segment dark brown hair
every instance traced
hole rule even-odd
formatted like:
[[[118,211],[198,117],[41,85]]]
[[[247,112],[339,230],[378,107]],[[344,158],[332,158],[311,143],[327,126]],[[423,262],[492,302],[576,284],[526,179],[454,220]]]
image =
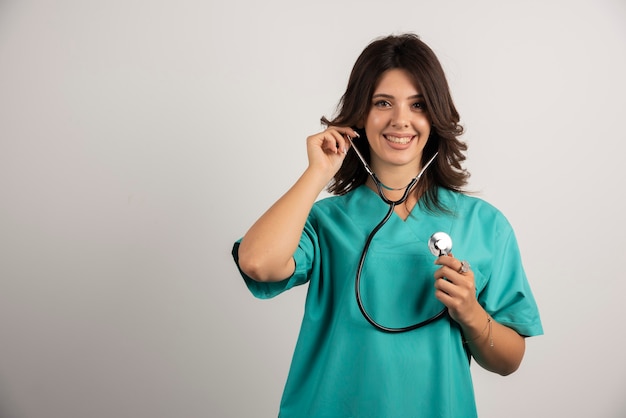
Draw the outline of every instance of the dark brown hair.
[[[321,122],[327,126],[349,126],[354,127],[362,125],[370,111],[372,95],[383,73],[392,69],[403,69],[408,73],[424,97],[428,114],[432,124],[431,133],[422,156],[423,165],[438,151],[438,156],[431,166],[426,170],[415,191],[427,209],[447,210],[438,199],[437,186],[456,191],[462,191],[470,174],[460,165],[466,158],[463,152],[467,150],[466,144],[457,138],[463,133],[463,127],[459,124],[460,118],[453,102],[442,66],[434,53],[417,35],[409,33],[400,35],[393,35],[377,39],[368,45],[358,58],[352,70],[345,93],[340,100],[336,117],[331,120],[322,117]],[[366,182],[368,175],[354,152],[349,152],[340,168],[327,188],[329,192],[338,195],[345,194]],[[355,140],[355,144],[369,163],[370,157],[369,146],[363,130],[359,130],[361,137]]]

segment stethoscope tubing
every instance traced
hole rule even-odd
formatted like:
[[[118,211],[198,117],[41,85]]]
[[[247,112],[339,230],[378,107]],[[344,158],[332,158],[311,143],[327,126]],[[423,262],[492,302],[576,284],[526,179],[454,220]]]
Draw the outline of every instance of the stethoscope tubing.
[[[411,331],[427,325],[447,315],[447,306],[435,315],[423,321],[404,327],[388,327],[380,324],[371,317],[365,308],[361,296],[361,292],[360,288],[362,272],[370,245],[374,237],[381,228],[385,225],[392,215],[397,205],[404,203],[426,169],[434,160],[438,153],[435,153],[431,159],[427,162],[419,173],[406,187],[402,197],[395,201],[389,199],[384,195],[383,187],[387,188],[380,181],[375,174],[370,168],[361,154],[355,146],[350,137],[348,137],[352,147],[363,164],[366,170],[373,180],[377,188],[379,196],[385,203],[389,205],[389,209],[385,216],[373,229],[366,240],[364,247],[362,251],[357,269],[355,281],[355,292],[357,304],[364,318],[372,325],[379,330],[388,333],[401,333]]]
[[[383,227],[393,214],[396,205],[405,201],[408,194],[405,190],[405,196],[396,202],[392,200],[388,211],[385,216],[374,228],[369,235],[365,243],[359,262],[356,275],[355,284],[355,293],[358,306],[362,314],[369,323],[381,331],[388,333],[401,333],[411,331],[420,328],[433,322],[445,316],[447,312],[447,308],[443,308],[439,313],[425,320],[409,326],[403,327],[388,327],[380,324],[371,317],[365,308],[361,296],[360,285],[362,272],[369,248],[372,241],[377,232]]]

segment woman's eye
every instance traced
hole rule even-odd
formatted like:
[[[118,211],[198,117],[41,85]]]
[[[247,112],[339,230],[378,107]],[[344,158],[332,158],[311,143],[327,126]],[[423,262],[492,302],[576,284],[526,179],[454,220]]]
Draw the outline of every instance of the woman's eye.
[[[375,102],[374,101],[374,106],[379,107],[389,107],[390,105],[390,103],[388,101],[384,100],[380,100]]]
[[[421,110],[426,110],[426,104],[423,102],[417,102],[412,106],[416,109]]]

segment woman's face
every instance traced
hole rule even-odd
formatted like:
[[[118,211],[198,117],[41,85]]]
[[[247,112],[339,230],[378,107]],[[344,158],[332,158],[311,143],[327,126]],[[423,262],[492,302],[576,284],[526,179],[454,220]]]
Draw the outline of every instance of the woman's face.
[[[371,151],[371,164],[374,171],[401,166],[409,169],[417,173],[421,167],[421,157],[431,130],[431,123],[422,94],[413,83],[407,72],[402,69],[392,69],[383,73],[371,99],[370,109],[364,124]]]

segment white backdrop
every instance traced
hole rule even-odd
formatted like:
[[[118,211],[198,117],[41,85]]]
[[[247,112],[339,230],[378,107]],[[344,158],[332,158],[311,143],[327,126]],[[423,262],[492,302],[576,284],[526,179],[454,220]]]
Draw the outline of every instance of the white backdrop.
[[[624,176],[626,89],[626,2],[622,0],[468,1],[261,1],[68,0],[0,0],[0,415],[4,418],[275,417],[301,318],[306,286],[269,301],[257,301],[247,291],[230,257],[231,245],[269,205],[294,182],[306,165],[305,137],[320,130],[319,116],[332,114],[357,55],[375,36],[413,30],[436,51],[445,68],[466,130],[471,188],[503,211],[516,229],[528,275],[542,313],[546,335],[530,339],[522,369],[505,379],[473,367],[480,417],[626,417],[625,238]]]

